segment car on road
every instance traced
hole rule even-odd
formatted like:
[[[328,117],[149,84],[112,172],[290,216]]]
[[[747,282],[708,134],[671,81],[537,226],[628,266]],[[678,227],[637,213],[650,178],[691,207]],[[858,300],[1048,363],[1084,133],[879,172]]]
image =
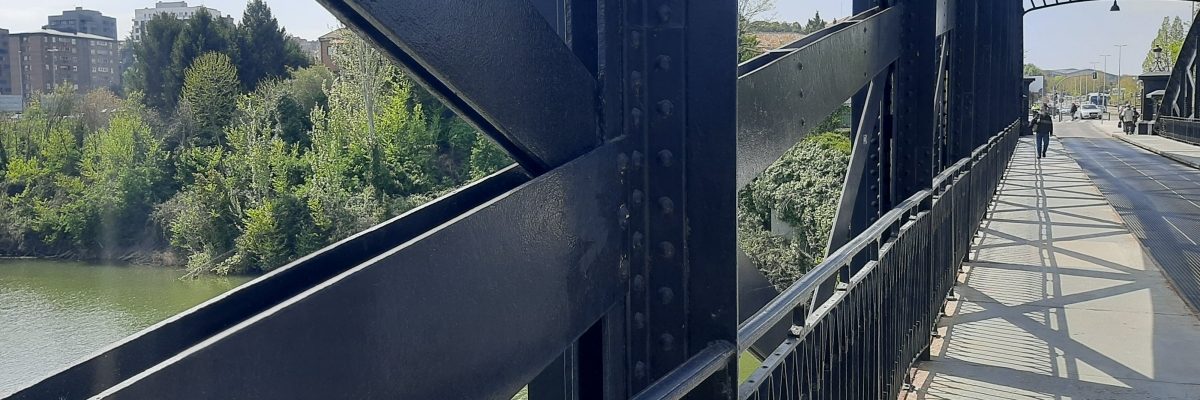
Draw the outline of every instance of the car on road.
[[[1058,109],[1058,113],[1062,115],[1069,115],[1071,111],[1070,110],[1070,105],[1061,105]]]
[[[1078,114],[1081,119],[1100,119],[1103,112],[1099,106],[1092,104],[1084,104],[1079,107]]]

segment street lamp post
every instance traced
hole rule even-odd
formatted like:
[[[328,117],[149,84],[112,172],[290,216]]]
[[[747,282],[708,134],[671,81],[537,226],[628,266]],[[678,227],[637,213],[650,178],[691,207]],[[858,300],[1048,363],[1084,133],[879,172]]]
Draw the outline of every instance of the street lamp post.
[[[1107,79],[1107,58],[1111,55],[1105,55],[1098,55],[1103,58],[1103,64],[1104,66],[1101,75],[1101,87],[1097,94],[1102,93],[1107,94],[1108,90]],[[1102,97],[1105,108],[1107,114],[1107,107],[1108,103],[1107,98]]]
[[[1128,46],[1124,44],[1118,44],[1113,46],[1118,48],[1118,76],[1117,85],[1120,90],[1120,96],[1119,102],[1123,104],[1125,101],[1125,96],[1123,88],[1121,84],[1123,78],[1122,67],[1122,53],[1123,47]]]

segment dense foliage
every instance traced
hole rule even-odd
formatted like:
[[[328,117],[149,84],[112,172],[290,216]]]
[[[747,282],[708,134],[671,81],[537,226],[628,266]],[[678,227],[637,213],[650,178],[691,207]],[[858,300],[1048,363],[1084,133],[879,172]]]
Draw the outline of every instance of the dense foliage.
[[[141,91],[148,107],[164,112],[173,111],[180,97],[185,72],[201,54],[217,52],[227,56],[239,72],[238,78],[241,89],[252,90],[263,80],[285,77],[288,70],[310,65],[310,61],[293,41],[288,41],[286,31],[279,27],[268,6],[260,0],[250,0],[242,18],[236,26],[225,19],[209,14],[203,7],[187,20],[180,20],[169,14],[156,14],[145,26],[145,33],[140,41],[134,43],[131,63],[123,78],[126,92]]]
[[[1157,71],[1155,63],[1156,54],[1152,51],[1155,46],[1161,46],[1163,55],[1161,68],[1165,71],[1169,71],[1173,66],[1175,61],[1182,49],[1183,44],[1190,26],[1190,22],[1179,17],[1175,16],[1174,18],[1164,17],[1161,25],[1151,45],[1151,51],[1148,52],[1142,64],[1143,70],[1148,72]]]
[[[166,91],[155,92],[156,101],[135,90],[124,100],[108,92],[75,93],[65,86],[33,103],[22,116],[0,119],[0,254],[143,260],[187,265],[193,273],[249,273],[264,272],[419,205],[444,192],[510,163],[505,154],[417,87],[380,54],[357,37],[349,33],[333,51],[340,70],[335,74],[320,66],[292,69],[275,79],[270,71],[248,91],[238,63],[223,50],[197,53],[178,77],[165,73],[154,77],[178,86],[175,110],[165,111]],[[150,33],[143,50],[153,49],[158,40]]]
[[[845,133],[827,132],[807,137],[787,152],[738,194],[738,234],[740,247],[776,287],[783,289],[823,260],[850,157],[850,141]]]
[[[820,16],[818,12],[810,19],[806,23],[779,21],[752,21],[748,23],[748,30],[754,32],[789,32],[805,34],[812,33],[824,28],[828,23]]]

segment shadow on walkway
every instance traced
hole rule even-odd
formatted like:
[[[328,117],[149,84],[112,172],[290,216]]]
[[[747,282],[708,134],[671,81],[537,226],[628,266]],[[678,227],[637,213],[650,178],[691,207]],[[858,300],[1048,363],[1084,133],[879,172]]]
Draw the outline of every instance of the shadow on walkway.
[[[956,289],[960,299],[951,302],[931,351],[932,359],[918,364],[914,391],[907,396],[916,399],[1200,399],[1200,322],[1170,287],[1159,269],[1108,202],[1056,140],[1052,144],[1048,158],[1035,160],[1031,140],[1023,138],[975,244]]]

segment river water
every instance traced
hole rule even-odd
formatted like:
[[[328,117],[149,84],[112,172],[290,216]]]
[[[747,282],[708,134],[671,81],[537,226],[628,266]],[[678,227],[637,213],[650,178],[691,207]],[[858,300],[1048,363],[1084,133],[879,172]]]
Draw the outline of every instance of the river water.
[[[167,268],[90,265],[78,262],[20,259],[0,260],[0,398],[38,380],[125,337],[228,290],[251,279],[244,277],[211,277],[182,281],[178,279],[183,272]]]

